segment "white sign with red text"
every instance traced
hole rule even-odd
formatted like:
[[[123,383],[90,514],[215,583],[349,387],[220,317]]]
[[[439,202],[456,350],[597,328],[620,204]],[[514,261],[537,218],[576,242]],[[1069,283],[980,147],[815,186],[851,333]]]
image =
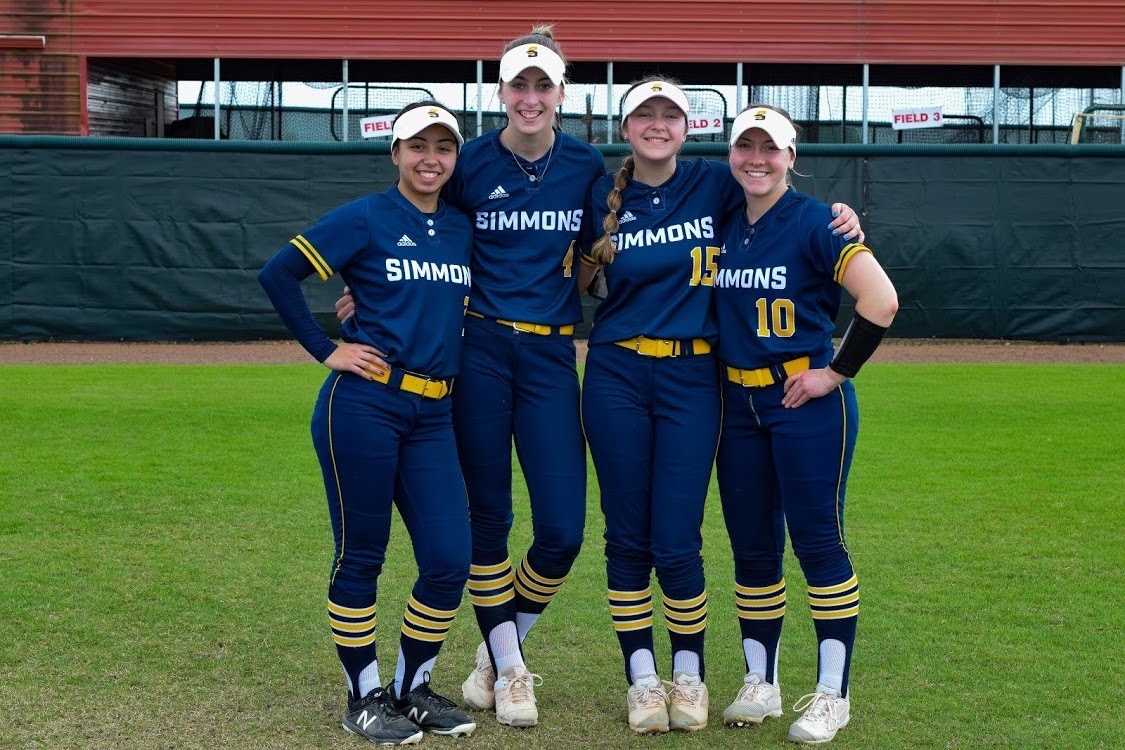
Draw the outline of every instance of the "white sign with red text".
[[[363,138],[382,137],[390,137],[392,134],[392,126],[396,115],[385,115],[364,118],[360,120],[360,129]]]
[[[892,110],[892,128],[895,130],[919,128],[943,127],[941,107],[930,107],[928,108],[905,108]]]
[[[722,133],[724,129],[724,123],[723,114],[716,112],[705,112],[701,113],[694,113],[689,117],[688,126],[689,135],[695,135],[717,133]]]

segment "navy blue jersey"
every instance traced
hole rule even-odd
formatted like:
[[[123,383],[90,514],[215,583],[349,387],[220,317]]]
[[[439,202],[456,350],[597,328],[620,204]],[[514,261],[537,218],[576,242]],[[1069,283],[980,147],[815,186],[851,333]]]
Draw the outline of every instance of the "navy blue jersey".
[[[743,194],[726,163],[707,160],[679,160],[673,177],[656,188],[632,179],[622,195],[622,207],[617,213],[620,229],[614,240],[618,251],[612,263],[605,267],[607,298],[596,308],[590,344],[627,340],[640,335],[663,339],[705,338],[714,342],[719,330],[711,305],[712,289],[718,269],[723,220],[738,204]],[[606,198],[614,183],[610,174],[597,182],[591,193],[591,212],[595,225],[600,227],[607,212]]]
[[[564,325],[580,322],[582,315],[577,283],[578,246],[589,247],[594,235],[584,208],[590,186],[605,173],[604,158],[594,147],[564,133],[556,132],[554,145],[548,154],[534,163],[515,157],[500,141],[500,129],[467,142],[460,153],[454,174],[445,188],[444,197],[471,217],[475,230],[471,267],[474,275],[470,309],[488,317],[549,325]]]
[[[470,257],[472,229],[467,216],[443,203],[433,215],[421,212],[395,188],[359,199],[327,213],[316,225],[290,241],[310,262],[323,280],[338,271],[356,299],[356,314],[343,323],[340,336],[344,341],[372,345],[385,353],[390,366],[438,378],[452,377],[458,372],[465,307],[471,283]]]
[[[832,349],[832,333],[841,298],[840,282],[850,259],[858,252],[869,251],[864,245],[834,236],[828,226],[832,219],[830,206],[791,188],[752,226],[743,210],[729,224],[723,238],[720,268],[715,285],[715,304],[721,332],[718,352],[723,363],[745,370],[783,362],[798,356],[821,354]]]

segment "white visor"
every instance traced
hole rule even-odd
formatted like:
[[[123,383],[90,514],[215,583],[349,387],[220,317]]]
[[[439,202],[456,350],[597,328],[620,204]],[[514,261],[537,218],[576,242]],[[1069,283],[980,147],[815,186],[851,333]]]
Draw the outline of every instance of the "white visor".
[[[730,147],[734,147],[739,138],[747,131],[758,127],[767,133],[779,149],[791,148],[796,154],[796,130],[792,123],[784,116],[775,110],[763,107],[755,107],[739,114],[733,122],[730,140]]]
[[[410,110],[401,115],[395,120],[392,131],[392,146],[399,140],[409,139],[417,135],[431,125],[439,124],[444,126],[450,130],[459,145],[463,144],[464,140],[459,130],[456,118],[447,110],[441,107],[433,106],[421,106]]]
[[[538,68],[543,71],[556,86],[564,81],[566,65],[560,56],[548,47],[541,44],[526,44],[511,49],[502,56],[500,63],[500,78],[505,82],[510,82],[524,71],[530,68]]]
[[[643,83],[633,88],[626,97],[622,105],[621,114],[622,121],[626,118],[638,107],[653,98],[661,97],[666,98],[682,110],[686,117],[689,113],[689,106],[687,97],[679,87],[664,81],[653,81]]]

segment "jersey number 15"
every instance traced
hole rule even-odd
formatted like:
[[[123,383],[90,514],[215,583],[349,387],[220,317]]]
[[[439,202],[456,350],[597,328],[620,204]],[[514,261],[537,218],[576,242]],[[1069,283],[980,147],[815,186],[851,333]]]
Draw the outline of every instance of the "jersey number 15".
[[[692,260],[692,274],[689,284],[691,286],[714,286],[715,279],[718,272],[718,257],[721,251],[720,247],[713,247],[709,246],[705,248],[696,245],[690,252]]]

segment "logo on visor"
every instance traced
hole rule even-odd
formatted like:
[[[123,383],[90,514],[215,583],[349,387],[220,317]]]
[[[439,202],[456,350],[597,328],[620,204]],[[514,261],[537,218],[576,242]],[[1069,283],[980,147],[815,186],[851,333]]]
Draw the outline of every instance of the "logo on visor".
[[[428,113],[429,117],[436,119],[440,117],[439,109],[434,108],[429,108]]]
[[[766,120],[766,110],[759,110],[755,112],[754,119],[757,121]]]
[[[662,91],[662,85],[658,83],[654,83],[651,87],[651,91],[656,92]]]
[[[529,46],[526,53],[529,58],[537,57],[538,53],[538,48],[534,45]]]

